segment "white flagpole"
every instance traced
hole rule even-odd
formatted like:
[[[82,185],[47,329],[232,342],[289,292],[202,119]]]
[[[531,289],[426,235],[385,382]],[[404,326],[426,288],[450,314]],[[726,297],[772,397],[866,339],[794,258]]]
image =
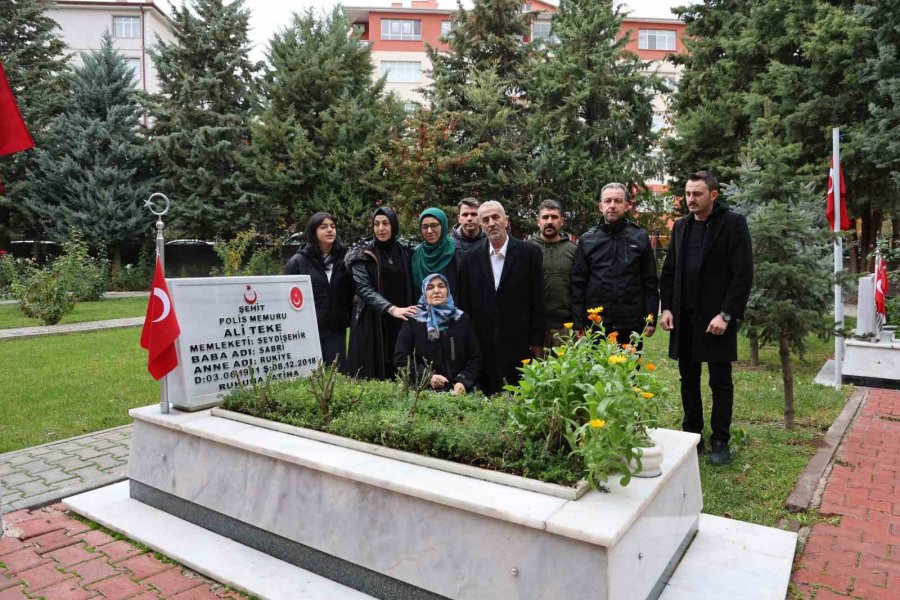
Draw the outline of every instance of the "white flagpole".
[[[842,384],[842,368],[844,349],[844,338],[841,332],[844,327],[842,288],[838,278],[843,269],[842,260],[842,240],[841,235],[834,235],[834,271],[836,278],[834,289],[835,313],[835,325],[838,332],[835,336],[835,375],[834,384],[836,388],[840,388]],[[840,156],[840,135],[839,128],[833,128],[832,132],[833,144],[833,168],[832,179],[834,202],[834,233],[838,234],[841,230],[841,179]]]

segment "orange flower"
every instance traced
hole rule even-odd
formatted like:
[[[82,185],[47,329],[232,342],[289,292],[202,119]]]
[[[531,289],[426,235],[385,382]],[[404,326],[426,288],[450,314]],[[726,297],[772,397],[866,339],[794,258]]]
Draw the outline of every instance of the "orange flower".
[[[615,331],[607,335],[607,340],[611,343],[617,344],[618,332]]]
[[[633,354],[636,353],[636,348],[632,345],[627,343],[622,346],[623,350],[627,350],[629,352]]]
[[[645,368],[649,371],[655,371],[657,367],[652,363],[646,363]]]
[[[600,324],[602,322],[602,318],[600,315],[596,314],[589,314],[588,317],[589,320],[596,324]]]
[[[654,397],[654,394],[650,392],[641,392],[641,396],[646,399],[650,399]]]

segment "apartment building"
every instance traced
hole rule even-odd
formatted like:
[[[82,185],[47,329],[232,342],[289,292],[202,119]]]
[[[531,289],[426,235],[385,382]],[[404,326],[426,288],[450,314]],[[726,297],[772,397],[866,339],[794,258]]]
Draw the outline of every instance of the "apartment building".
[[[47,13],[59,24],[61,37],[73,55],[72,59],[76,64],[80,63],[80,52],[99,49],[103,32],[109,31],[116,47],[125,57],[135,74],[138,88],[146,92],[158,92],[159,88],[156,68],[147,50],[156,43],[157,35],[167,42],[173,40],[172,25],[166,13],[152,0],[56,0],[54,8]]]

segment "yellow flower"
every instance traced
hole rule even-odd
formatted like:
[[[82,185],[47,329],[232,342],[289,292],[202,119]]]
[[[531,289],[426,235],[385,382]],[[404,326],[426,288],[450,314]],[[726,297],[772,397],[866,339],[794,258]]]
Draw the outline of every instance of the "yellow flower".
[[[649,313],[646,318],[647,323],[652,324],[654,323],[655,319],[655,317],[653,313]]]
[[[603,312],[603,308],[602,306],[598,306],[590,309],[586,312],[590,315],[598,315]]]
[[[592,419],[589,423],[592,428],[601,428],[605,426],[607,422],[601,419]]]
[[[632,388],[634,392],[639,393],[641,393],[641,389],[639,387],[635,386]]]
[[[573,327],[574,323],[572,322],[566,322],[568,323],[563,323],[563,328],[571,330]]]
[[[608,363],[613,364],[619,364],[623,363],[627,361],[627,357],[620,355],[615,355],[613,356],[609,356],[607,360],[608,360]]]
[[[645,367],[648,371],[652,371],[651,372],[656,370],[656,365],[652,363],[646,363]]]
[[[554,349],[558,357],[560,357],[564,356],[565,352],[565,348],[563,347],[558,347]]]
[[[654,397],[654,394],[649,392],[641,392],[641,396],[646,399],[650,399]]]
[[[530,364],[531,360],[530,358],[525,358],[527,359],[522,359],[521,362],[523,366],[528,366],[526,365]]]

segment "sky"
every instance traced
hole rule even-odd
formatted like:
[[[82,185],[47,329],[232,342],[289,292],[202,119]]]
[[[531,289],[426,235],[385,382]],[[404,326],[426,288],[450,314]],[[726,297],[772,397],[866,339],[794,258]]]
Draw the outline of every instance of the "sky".
[[[337,2],[333,0],[246,0],[245,4],[251,11],[251,39],[255,46],[252,55],[253,60],[262,60],[264,56],[264,49],[272,34],[286,25],[292,13],[311,7],[320,10],[328,10]],[[670,7],[691,3],[691,0],[625,0],[623,3],[632,16],[641,17],[674,18]],[[348,0],[347,5],[390,5],[390,0]],[[455,0],[449,4],[456,5]]]

